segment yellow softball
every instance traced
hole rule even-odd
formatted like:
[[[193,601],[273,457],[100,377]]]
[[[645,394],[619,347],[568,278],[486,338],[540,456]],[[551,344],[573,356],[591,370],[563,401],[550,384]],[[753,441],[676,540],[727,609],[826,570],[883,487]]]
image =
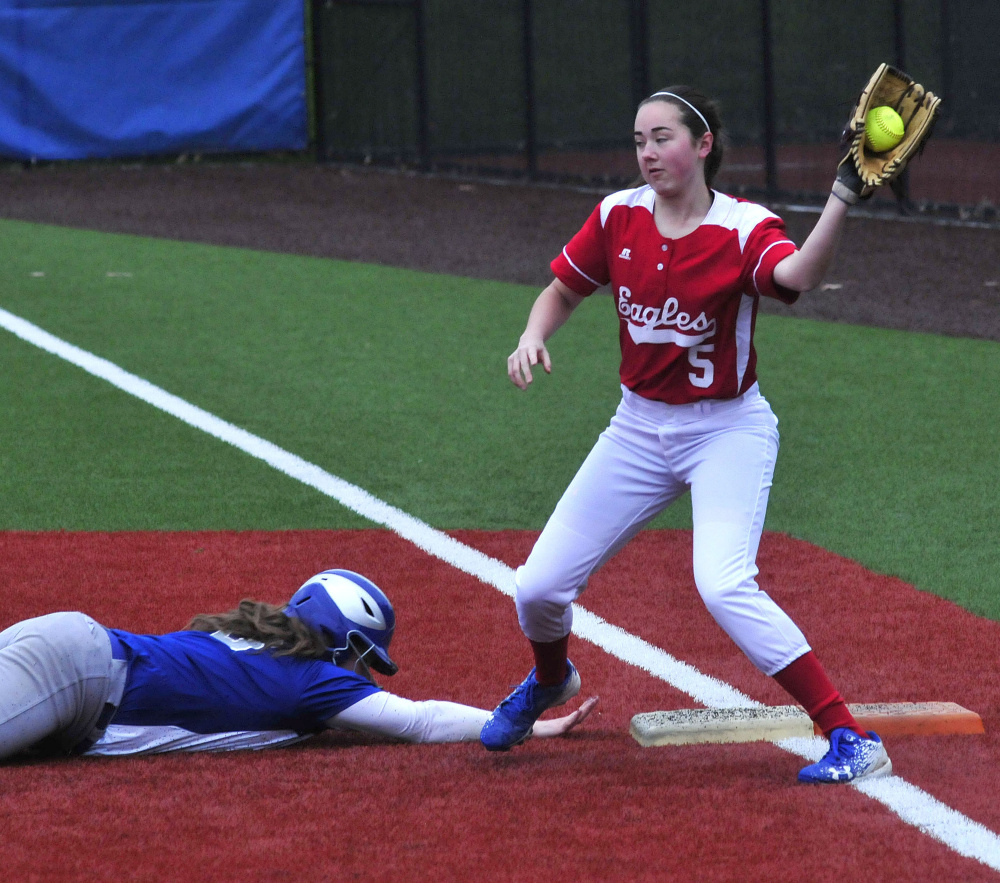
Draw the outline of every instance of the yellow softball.
[[[904,124],[898,113],[889,106],[879,106],[870,110],[866,118],[866,138],[868,146],[875,152],[880,153],[895,147],[901,140],[904,134]]]

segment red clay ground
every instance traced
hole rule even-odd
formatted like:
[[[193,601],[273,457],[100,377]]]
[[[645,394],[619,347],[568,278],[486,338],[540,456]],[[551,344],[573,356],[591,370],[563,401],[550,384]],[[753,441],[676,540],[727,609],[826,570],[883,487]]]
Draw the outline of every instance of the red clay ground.
[[[851,788],[809,788],[794,783],[801,760],[769,744],[642,749],[627,735],[628,720],[635,711],[694,706],[690,698],[579,640],[572,653],[584,676],[584,693],[601,695],[600,713],[570,739],[531,743],[499,757],[473,745],[397,746],[329,736],[301,748],[228,756],[31,762],[0,767],[0,819],[5,827],[3,865],[11,879],[91,879],[115,875],[137,880],[376,879],[773,880],[990,880],[996,873],[942,846]],[[5,622],[61,607],[84,609],[110,625],[155,632],[182,626],[195,611],[227,609],[245,595],[282,601],[308,574],[343,563],[369,574],[391,594],[400,620],[393,651],[403,668],[390,687],[412,698],[448,698],[491,707],[531,664],[509,599],[384,531],[266,533],[5,533],[0,544],[0,565],[6,577],[0,618]],[[986,736],[897,738],[889,746],[897,773],[994,831],[999,830],[1000,709],[995,657],[1000,625],[801,542],[768,533],[761,549],[761,583],[799,620],[850,701],[954,700],[982,714]],[[704,612],[691,587],[688,535],[679,531],[645,533],[593,579],[583,605],[763,702],[785,703],[785,697],[751,668]],[[460,532],[455,537],[513,565],[523,559],[535,534]]]

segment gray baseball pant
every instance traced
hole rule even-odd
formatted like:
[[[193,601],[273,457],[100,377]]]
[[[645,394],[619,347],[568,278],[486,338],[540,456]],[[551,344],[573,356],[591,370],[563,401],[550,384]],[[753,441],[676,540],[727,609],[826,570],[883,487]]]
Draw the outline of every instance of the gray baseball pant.
[[[100,736],[121,700],[127,676],[126,661],[114,659],[108,632],[85,613],[59,612],[19,622],[0,633],[0,759],[9,757],[44,741],[55,749],[67,753],[86,745]]]

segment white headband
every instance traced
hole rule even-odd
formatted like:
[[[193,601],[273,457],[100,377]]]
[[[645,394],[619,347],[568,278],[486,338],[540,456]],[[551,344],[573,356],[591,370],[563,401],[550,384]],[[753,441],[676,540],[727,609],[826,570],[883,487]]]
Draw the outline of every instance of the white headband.
[[[712,131],[707,121],[701,112],[691,103],[682,97],[671,92],[663,91],[655,93],[648,97],[652,98],[660,96],[666,96],[674,98],[682,102],[690,108],[697,115],[704,125],[707,132],[711,133]]]

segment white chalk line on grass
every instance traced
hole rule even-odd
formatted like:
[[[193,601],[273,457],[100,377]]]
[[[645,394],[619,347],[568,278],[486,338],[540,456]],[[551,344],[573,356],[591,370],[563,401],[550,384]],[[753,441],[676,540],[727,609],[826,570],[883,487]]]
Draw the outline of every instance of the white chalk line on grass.
[[[164,412],[264,462],[283,473],[315,489],[375,523],[382,525],[431,555],[514,597],[514,573],[510,567],[464,544],[337,476],[172,394],[102,358],[66,342],[19,317],[0,308],[0,325],[21,339],[75,365]],[[573,634],[591,642],[613,656],[652,674],[706,707],[717,708],[757,706],[761,705],[726,683],[705,674],[642,639],[575,604]],[[1000,836],[895,775],[884,779],[854,783],[856,789],[879,802],[909,824],[961,854],[1000,872]],[[827,742],[818,738],[785,739],[775,744],[812,762],[825,752]]]

